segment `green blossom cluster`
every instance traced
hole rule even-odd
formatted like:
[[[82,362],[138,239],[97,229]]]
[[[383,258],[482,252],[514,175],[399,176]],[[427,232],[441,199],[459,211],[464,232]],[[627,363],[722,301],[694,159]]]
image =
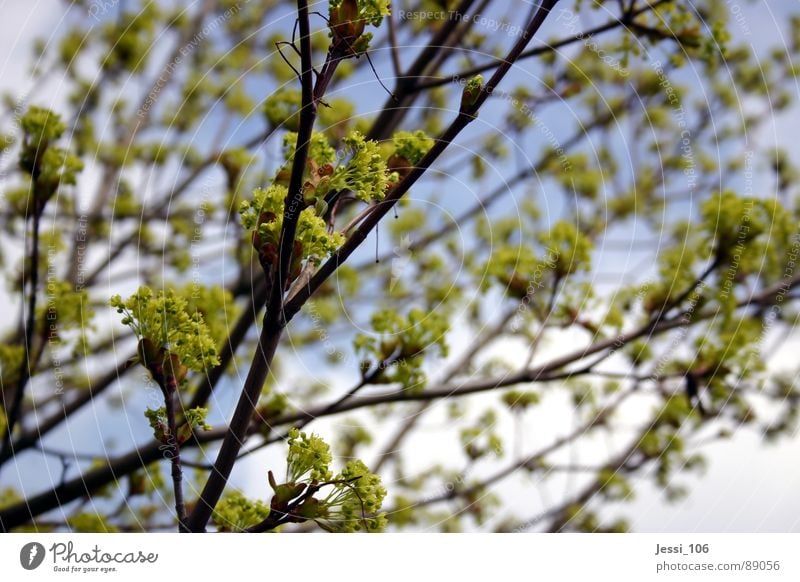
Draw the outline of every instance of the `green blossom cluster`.
[[[474,461],[493,453],[497,457],[503,456],[503,443],[501,438],[495,429],[497,424],[497,417],[495,411],[489,410],[480,416],[475,425],[461,430],[460,437],[463,449],[471,461]]]
[[[108,46],[101,64],[104,69],[116,72],[123,71],[138,72],[148,61],[148,53],[152,48],[159,20],[163,15],[158,3],[145,3],[141,8],[122,12],[119,17],[105,24],[102,29],[103,40]]]
[[[579,197],[595,201],[602,190],[604,183],[608,178],[604,173],[604,169],[592,167],[589,157],[586,153],[577,153],[557,161],[564,169],[556,174],[559,181],[566,190],[574,192]]]
[[[674,484],[674,470],[703,470],[703,458],[696,455],[690,456],[686,454],[686,443],[680,433],[685,432],[692,426],[696,427],[701,421],[699,413],[682,394],[667,396],[656,410],[654,419],[648,431],[644,433],[637,445],[637,452],[646,459],[652,460],[657,464],[654,476],[656,484],[664,490],[669,499],[677,499],[685,493],[682,488]]]
[[[52,145],[55,141],[61,137],[66,128],[59,115],[48,109],[32,106],[26,112],[19,121],[24,134],[19,160],[19,167],[31,176],[33,184],[32,192],[36,200],[38,213],[42,210],[46,202],[55,192],[60,185],[74,185],[77,179],[77,175],[83,168],[83,162],[68,150]]]
[[[329,21],[330,35],[337,50],[346,55],[357,56],[366,51],[372,38],[372,33],[365,33],[364,30],[367,24],[378,27],[384,18],[390,14],[390,2],[386,0],[329,0]]]
[[[39,319],[43,326],[47,326],[50,339],[54,339],[57,333],[75,329],[84,330],[95,315],[89,300],[87,289],[75,290],[70,282],[57,280],[49,281],[46,287],[47,302],[39,307]]]
[[[434,140],[428,136],[424,131],[419,130],[414,132],[400,131],[395,133],[392,138],[392,142],[394,146],[394,155],[406,161],[412,166],[418,163],[430,149],[434,145]]]
[[[630,525],[625,519],[617,519],[607,525],[603,523],[597,513],[589,510],[586,507],[579,504],[575,504],[567,507],[563,514],[564,527],[559,531],[572,531],[588,533],[624,533],[630,530]]]
[[[264,106],[264,113],[268,123],[273,128],[279,127],[284,128],[292,132],[297,132],[299,125],[299,112],[301,105],[302,99],[300,90],[289,87],[284,87],[277,90],[266,99]]]
[[[208,408],[197,407],[184,411],[184,418],[185,422],[178,427],[177,434],[177,440],[180,445],[185,442],[198,430],[209,431],[212,427],[207,422]],[[168,421],[165,407],[161,407],[157,409],[147,409],[144,414],[154,432],[154,437],[161,442],[166,442],[168,433]]]
[[[549,281],[550,269],[545,261],[538,259],[534,250],[529,246],[517,247],[509,245],[503,245],[493,254],[486,267],[487,277],[482,281],[486,289],[493,280],[499,282],[511,296],[521,299],[527,295],[533,295]]]
[[[541,397],[539,393],[531,391],[510,390],[501,396],[501,401],[513,411],[523,411],[529,408],[529,407],[538,405],[541,401]]]
[[[390,2],[386,0],[357,0],[357,13],[358,17],[365,20],[371,25],[376,27],[380,25],[384,17],[389,16],[391,12],[390,7]],[[338,10],[346,3],[345,0],[330,0],[329,5],[331,11]]]
[[[354,341],[356,352],[360,355],[362,371],[366,373],[371,369],[375,370],[374,383],[399,383],[405,388],[411,390],[422,390],[427,380],[422,368],[425,354],[435,351],[442,357],[446,357],[448,352],[446,335],[449,330],[449,323],[444,315],[438,312],[426,313],[423,309],[413,308],[404,316],[391,309],[379,310],[372,317],[373,334],[359,334]]]
[[[46,145],[56,140],[62,135],[66,128],[59,115],[48,109],[35,106],[31,106],[20,120],[20,125],[25,135],[25,141],[32,146],[38,148],[46,147]]]
[[[242,531],[253,525],[260,522],[269,516],[270,510],[268,506],[259,500],[250,500],[241,493],[237,491],[225,495],[218,503],[214,509],[211,519],[220,532],[237,532]]]
[[[321,503],[326,508],[317,521],[324,529],[335,532],[380,532],[386,528],[386,515],[379,512],[387,492],[383,486],[380,477],[371,473],[361,460],[353,460],[348,463],[335,479],[335,484],[332,491]]]
[[[324,133],[314,132],[309,140],[308,157],[314,167],[319,167],[332,164],[338,159],[336,151],[331,145]],[[293,161],[296,148],[298,135],[294,132],[287,132],[283,139],[284,153],[289,164]]]
[[[302,432],[293,427],[289,433],[288,443],[289,451],[287,457],[287,477],[289,481],[298,482],[308,479],[315,481],[324,481],[330,479],[331,475],[329,468],[332,458],[329,445],[322,439],[316,435]]]
[[[265,189],[259,188],[254,191],[252,201],[243,201],[240,206],[241,222],[244,227],[254,231],[254,244],[267,264],[273,264],[277,259],[278,248],[283,221],[285,200],[288,190],[282,185],[274,185]],[[329,233],[325,221],[315,213],[315,209],[309,207],[301,211],[298,220],[295,243],[298,248],[294,258],[297,262],[308,260],[318,264],[344,243],[344,237],[339,233]]]
[[[290,409],[290,401],[288,396],[284,393],[271,391],[266,394],[262,394],[253,416],[253,420],[265,436],[271,433],[272,427],[271,420],[281,415]]]
[[[535,304],[535,298],[540,292],[549,293],[553,284],[563,280],[569,276],[579,272],[588,272],[591,267],[592,242],[571,223],[566,221],[559,221],[553,224],[549,231],[539,234],[537,238],[545,250],[542,256],[538,257],[535,248],[511,242],[517,227],[515,219],[514,224],[499,224],[495,238],[510,241],[500,245],[490,258],[485,267],[486,276],[482,282],[484,288],[488,288],[492,282],[499,282],[510,296],[520,299],[527,297]],[[563,288],[561,295],[568,290]]]
[[[697,252],[697,247],[693,248],[688,245],[679,245],[663,251],[658,258],[658,267],[659,279],[657,283],[647,289],[643,296],[643,305],[646,311],[652,313],[669,304],[674,297],[679,295],[696,283],[695,264],[700,257]],[[690,299],[696,302],[703,300],[698,295]]]
[[[554,259],[554,265],[553,269],[557,277],[563,277],[581,271],[589,271],[591,267],[591,259],[592,243],[573,223],[565,221],[557,221],[548,232],[540,237],[541,242],[546,245]]]
[[[348,190],[353,192],[357,198],[366,202],[383,199],[386,190],[394,177],[388,170],[379,145],[376,141],[368,140],[357,130],[352,130],[342,137],[343,152],[339,153],[333,148],[325,134],[318,132],[313,133],[309,143],[308,159],[303,190],[305,204],[318,206],[317,214],[325,214],[324,199],[330,191]],[[276,184],[287,186],[290,173],[290,167],[296,148],[297,134],[289,131],[284,138],[284,149],[287,162],[276,178]]]
[[[197,312],[201,315],[209,334],[219,347],[228,336],[231,321],[235,319],[237,312],[234,298],[231,292],[220,285],[204,286],[193,282],[177,289],[176,292],[186,300],[189,314]]]
[[[83,163],[80,159],[70,152],[62,148],[49,148],[42,157],[42,161],[40,175],[40,179],[46,183],[54,186],[61,185],[75,185],[77,180],[77,175],[84,167]]]
[[[599,490],[600,494],[606,499],[614,501],[624,501],[631,500],[634,494],[633,489],[628,480],[623,477],[620,472],[609,469],[603,469],[598,473]]]
[[[284,522],[299,522],[313,520],[325,530],[335,532],[382,531],[386,524],[385,516],[379,512],[386,493],[379,477],[371,473],[362,461],[356,460],[349,461],[341,472],[334,476],[330,468],[332,457],[329,445],[317,435],[304,433],[295,427],[289,431],[286,479],[285,483],[278,484],[270,471],[269,482],[274,492],[271,504],[272,509],[284,517]]]
[[[700,207],[701,220],[698,226],[685,222],[676,227],[672,237],[674,246],[661,252],[658,258],[660,282],[650,287],[644,297],[643,305],[648,312],[655,311],[697,284],[699,273],[710,266],[716,267],[716,299],[729,310],[734,309],[738,290],[755,277],[773,281],[784,276],[786,257],[795,243],[795,219],[777,200],[740,196],[730,191],[712,194]],[[699,288],[686,299],[695,312],[710,299],[709,293]]]
[[[352,152],[352,156],[346,165],[337,167],[331,178],[330,185],[332,190],[351,190],[358,199],[366,202],[382,200],[389,183],[389,177],[386,162],[381,155],[378,143],[371,140],[366,140],[360,132],[354,131],[342,139],[348,151]]]
[[[796,228],[796,222],[788,211],[782,206],[778,200],[739,196],[729,190],[712,195],[701,206],[702,226],[708,243],[714,246],[716,256],[723,264],[733,265],[740,275],[758,273],[766,277],[780,277],[785,253],[791,245],[791,240]]]
[[[348,458],[353,458],[358,447],[371,444],[373,440],[371,433],[363,426],[354,419],[348,419],[343,423],[345,425],[337,440],[337,450],[341,456]]]
[[[166,350],[170,355],[179,357],[179,364],[191,370],[202,371],[219,364],[216,343],[204,321],[202,314],[198,311],[191,312],[185,299],[172,290],[154,292],[149,288],[143,286],[124,302],[118,294],[111,298],[110,305],[123,315],[122,323],[132,329],[141,342],[149,344],[156,350]],[[147,361],[142,361],[145,365],[150,366]],[[150,355],[146,354],[144,360]]]

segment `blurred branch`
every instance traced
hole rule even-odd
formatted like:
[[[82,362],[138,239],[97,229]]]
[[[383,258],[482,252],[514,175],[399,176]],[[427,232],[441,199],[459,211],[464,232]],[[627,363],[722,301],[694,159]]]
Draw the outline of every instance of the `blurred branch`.
[[[612,20],[606,23],[544,46],[535,47],[524,52],[520,55],[519,60],[542,55],[597,35],[623,27],[631,26],[635,17],[653,10],[659,6],[675,0],[657,0],[643,7],[622,14],[620,18]],[[498,66],[498,62],[491,62],[483,65],[476,66],[460,72],[455,75],[447,77],[418,82],[415,87],[415,91],[423,91],[453,83],[453,78],[468,78],[493,69]]]

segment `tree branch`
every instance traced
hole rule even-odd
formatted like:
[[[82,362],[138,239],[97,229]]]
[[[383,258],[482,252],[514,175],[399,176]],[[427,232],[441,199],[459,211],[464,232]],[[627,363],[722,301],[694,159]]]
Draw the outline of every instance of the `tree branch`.
[[[297,0],[300,36],[302,100],[300,123],[287,196],[284,205],[284,214],[279,242],[278,261],[267,280],[272,283],[267,298],[268,305],[255,359],[250,368],[233,416],[214,465],[214,469],[205,485],[195,508],[188,520],[188,526],[191,531],[203,531],[224,489],[244,440],[265,380],[269,372],[282,332],[284,324],[282,320],[283,298],[292,257],[297,225],[303,205],[303,180],[311,137],[316,116],[316,102],[323,94],[342,56],[330,49],[315,89],[314,84],[310,24],[307,0]]]

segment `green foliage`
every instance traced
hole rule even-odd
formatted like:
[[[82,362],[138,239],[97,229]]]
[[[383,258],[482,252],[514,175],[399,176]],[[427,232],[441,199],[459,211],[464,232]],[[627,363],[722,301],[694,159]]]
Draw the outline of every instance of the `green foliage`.
[[[634,477],[651,477],[670,501],[687,493],[676,477],[704,465],[696,445],[749,424],[768,440],[797,432],[800,404],[792,369],[780,380],[767,365],[769,339],[797,323],[796,281],[799,170],[790,149],[743,151],[763,120],[794,107],[793,83],[800,74],[800,17],[785,19],[787,44],[754,51],[741,22],[721,0],[713,0],[692,11],[679,1],[641,7],[634,24],[591,37],[578,32],[623,17],[624,3],[575,2],[548,17],[554,35],[522,61],[531,78],[516,87],[506,78],[481,112],[487,119],[461,134],[414,188],[418,195],[399,199],[397,218],[381,220],[374,264],[363,248],[317,288],[294,317],[249,420],[248,434],[273,442],[303,410],[323,411],[334,384],[316,364],[353,364],[341,348],[353,340],[361,374],[356,399],[371,400],[369,384],[386,385],[362,415],[340,423],[331,438],[345,463],[405,417],[415,405],[392,400],[423,397],[428,374],[442,367],[452,326],[466,358],[438,377],[443,392],[463,381],[487,386],[486,400],[457,393],[445,403],[446,428],[465,453],[418,469],[401,447],[389,460],[396,503],[393,525],[456,531],[478,527],[500,509],[484,479],[521,459],[501,460],[507,429],[487,403],[498,396],[508,423],[548,414],[553,391],[573,410],[579,436],[537,457],[538,438],[522,467],[544,481],[564,470],[561,453],[607,431],[613,444],[626,432],[616,402],[639,404],[638,444],[621,465],[612,450],[597,463],[587,461],[591,501],[566,501],[543,526],[578,531],[624,531],[628,523],[606,519],[606,506],[632,497]],[[141,387],[124,362],[113,362],[114,338],[93,322],[102,281],[132,277],[145,286],[129,298],[110,301],[139,341],[138,357],[165,392],[178,386],[177,444],[208,427],[206,408],[181,409],[199,382],[185,382],[189,368],[201,373],[216,365],[243,307],[260,317],[250,292],[274,271],[298,136],[301,103],[299,54],[289,46],[292,27],[279,27],[296,7],[281,0],[222,0],[207,11],[154,1],[110,11],[94,27],[78,21],[39,43],[35,76],[61,70],[68,87],[63,113],[24,105],[29,96],[7,94],[2,105],[20,135],[0,134],[0,152],[19,156],[3,166],[14,174],[4,189],[4,234],[22,250],[31,247],[31,213],[41,219],[37,265],[26,253],[6,270],[7,289],[22,297],[31,291],[31,266],[39,270],[31,386],[56,379],[66,401],[103,390],[108,373],[80,358],[127,372],[122,389]],[[516,31],[491,27],[525,22],[473,22],[445,53],[433,46],[420,83],[387,81],[392,50],[365,52],[392,5],[388,0],[330,0],[327,18],[310,14],[314,79],[331,81],[315,100],[316,119],[293,215],[299,217],[285,294],[291,295],[343,244],[350,233],[429,152],[459,110],[471,114],[486,85],[470,54],[501,62]],[[294,429],[289,435],[285,483],[269,474],[270,504],[230,493],[216,508],[212,519],[220,531],[239,531],[274,517],[278,525],[313,522],[330,531],[382,530],[384,485],[356,459],[339,472],[326,440]],[[171,496],[163,460],[132,469],[90,493],[111,508],[125,496],[138,502],[129,512],[90,515],[78,507],[62,528],[88,531],[161,525]],[[417,13],[396,23],[403,44],[416,45],[455,23],[458,0],[417,0],[400,4]],[[22,328],[13,322],[0,343],[0,382],[13,392],[25,365]],[[251,330],[231,335],[234,363],[221,372],[237,376],[259,347]],[[39,405],[39,393],[26,392],[22,410],[41,409],[41,419],[20,419],[18,433],[62,422]],[[158,444],[168,441],[165,407],[145,412]],[[538,371],[534,390],[525,381],[506,389],[510,375]],[[622,252],[627,280],[610,289]],[[186,283],[190,266],[193,281],[214,277],[227,287]],[[208,476],[183,472],[190,492]],[[26,502],[17,492],[3,492],[0,505]],[[440,510],[418,502],[448,497],[453,503]],[[397,99],[381,95],[370,64]],[[211,399],[215,419],[227,416],[224,402]],[[287,354],[314,360],[304,373]],[[93,159],[101,179],[79,173]],[[391,114],[375,109],[372,97],[388,103]],[[560,360],[590,347],[581,360]],[[0,434],[8,421],[0,407]],[[86,470],[109,465],[98,458]],[[574,9],[575,25],[562,16]]]
[[[324,481],[330,479],[331,475],[329,468],[332,458],[329,446],[319,437],[313,434],[309,435],[296,429],[292,429],[289,434],[288,445],[289,449],[287,457],[287,475],[290,481],[297,482],[307,479],[318,481]]]
[[[424,389],[426,378],[422,368],[425,356],[435,352],[442,357],[446,357],[448,350],[446,336],[449,329],[449,323],[443,314],[434,312],[428,313],[415,307],[409,311],[406,317],[390,309],[381,310],[373,314],[371,323],[374,334],[359,334],[354,341],[355,348],[361,359],[362,371],[377,370],[374,383],[399,383],[406,389],[416,391]]]
[[[616,520],[607,525],[602,523],[596,512],[590,510],[585,506],[576,504],[570,506],[565,510],[563,518],[564,526],[558,531],[572,531],[588,533],[623,533],[628,531],[629,525],[627,521],[623,519]]]
[[[325,133],[331,136],[334,141],[340,140],[349,133],[349,129],[354,120],[356,112],[354,104],[346,98],[334,98],[327,101],[328,106],[318,109],[318,117],[319,125],[325,129]]]
[[[270,510],[268,506],[261,501],[248,499],[241,493],[237,491],[226,494],[222,497],[213,512],[211,520],[220,532],[240,532],[260,522],[269,516]]]
[[[176,292],[186,300],[186,308],[189,314],[196,313],[200,314],[210,336],[219,348],[226,339],[230,330],[231,321],[234,321],[238,313],[232,292],[220,285],[207,286],[191,283],[175,290]]]
[[[255,415],[255,419],[267,434],[271,431],[270,420],[277,417],[286,412],[290,409],[290,403],[289,398],[285,393],[275,392],[262,397],[256,408]]]
[[[53,340],[60,333],[75,329],[83,331],[90,327],[95,314],[86,289],[74,290],[74,286],[67,281],[56,280],[47,282],[46,291],[46,303],[39,308],[39,318],[43,326],[47,328],[48,336]]]
[[[600,485],[599,493],[607,499],[618,501],[628,501],[632,499],[633,495],[633,490],[628,481],[617,471],[609,469],[602,469],[598,476],[598,481]]]
[[[334,163],[337,159],[337,153],[324,133],[314,132],[311,137],[308,148],[308,159],[312,161],[314,165],[320,167]],[[284,135],[283,142],[284,151],[288,164],[293,161],[296,148],[298,135],[294,132],[288,132]]]
[[[711,196],[701,205],[702,226],[706,239],[714,246],[717,260],[731,269],[730,273],[738,277],[754,274],[774,278],[781,274],[784,256],[791,246],[797,222],[778,200],[739,196],[729,190]],[[730,290],[730,280],[722,285]]]
[[[48,109],[35,106],[31,106],[24,115],[20,118],[20,125],[25,135],[26,144],[34,148],[43,149],[50,143],[58,139],[62,135],[66,128],[59,115]]]
[[[301,94],[300,90],[288,87],[283,87],[278,90],[267,98],[264,104],[264,113],[268,122],[271,127],[281,127],[293,132],[297,132],[299,125],[299,112],[301,105]]]
[[[100,65],[107,70],[115,72],[128,71],[134,73],[140,71],[148,60],[147,56],[155,39],[158,21],[162,16],[162,12],[157,2],[148,2],[139,9],[122,12],[118,19],[105,23],[102,28],[102,37],[108,48]]]
[[[464,85],[461,98],[461,111],[468,110],[474,106],[483,88],[484,80],[482,75],[477,75],[470,78]]]
[[[0,344],[0,377],[3,386],[15,385],[19,378],[25,356],[25,351],[24,346],[20,345],[6,344]]]
[[[345,54],[358,56],[367,50],[372,37],[372,33],[364,33],[366,23],[376,27],[380,25],[384,17],[390,15],[390,2],[386,0],[329,0],[329,20],[330,34],[335,45]]]
[[[16,142],[14,136],[9,134],[0,134],[0,153],[4,153],[13,146]]]
[[[381,154],[377,142],[365,139],[359,131],[353,131],[342,140],[351,156],[347,164],[336,169],[331,178],[330,184],[331,190],[350,190],[359,199],[365,202],[378,201],[383,199],[389,183],[389,177],[386,163]]]
[[[433,139],[427,136],[425,132],[419,130],[414,132],[401,131],[397,132],[393,135],[392,140],[394,147],[394,155],[406,161],[412,166],[418,163],[430,149],[434,143]]]
[[[157,409],[146,409],[144,414],[150,426],[153,430],[154,438],[160,442],[166,442],[168,433],[169,433],[165,406]]]
[[[277,260],[277,254],[284,215],[284,204],[288,190],[283,186],[276,185],[266,189],[258,188],[253,192],[253,201],[243,201],[240,206],[242,225],[249,230],[253,230],[258,235],[254,239],[257,249],[270,265]],[[296,248],[295,261],[308,260],[316,264],[320,263],[339,247],[344,241],[343,235],[336,233],[329,233],[324,220],[316,214],[314,208],[306,208],[301,211],[298,220],[295,243]]]
[[[83,169],[83,162],[73,154],[61,148],[48,148],[41,158],[40,179],[48,184],[59,185],[75,185],[78,173]]]
[[[482,414],[474,426],[463,429],[460,434],[461,443],[466,454],[471,461],[477,460],[491,454],[497,457],[503,457],[503,442],[496,430],[497,421],[496,412],[489,410]]]
[[[502,402],[508,406],[513,411],[525,411],[530,407],[538,405],[541,401],[541,397],[538,393],[531,391],[526,391],[510,390],[501,397]]]
[[[338,448],[339,456],[346,458],[351,458],[355,456],[356,449],[361,446],[370,444],[374,441],[371,433],[363,426],[354,420],[348,420],[346,428],[341,431],[338,440]]]
[[[11,486],[0,489],[0,509],[2,509],[13,505],[23,500],[20,494]]]
[[[353,460],[347,463],[341,472],[334,476],[330,468],[332,457],[329,446],[318,435],[309,435],[294,428],[289,431],[287,463],[287,482],[278,484],[270,471],[269,482],[274,492],[271,507],[292,522],[314,521],[328,531],[345,532],[363,531],[370,532],[382,531],[386,524],[385,516],[379,512],[386,493],[379,476],[370,473],[361,460]]]
[[[201,407],[184,410],[184,422],[178,423],[177,436],[177,443],[182,444],[188,440],[196,431],[201,430],[207,431],[212,428],[206,421],[208,409]],[[157,441],[166,443],[170,440],[167,437],[169,432],[165,406],[160,408],[153,410],[148,408],[144,413],[153,431],[154,436]]]
[[[195,371],[204,371],[218,364],[216,343],[199,311],[190,312],[187,301],[172,290],[154,292],[148,287],[141,288],[124,302],[118,294],[111,298],[110,305],[123,315],[122,324],[131,328],[140,341],[147,340],[157,349],[163,349],[178,357],[182,366]],[[149,365],[144,360],[142,364]]]
[[[502,245],[490,259],[486,267],[487,278],[484,282],[484,287],[488,287],[490,282],[499,282],[511,296],[521,299],[527,295],[534,295],[541,289],[546,286],[551,279],[550,275],[551,267],[544,261],[537,258],[534,250],[528,246],[516,248],[510,245]]]
[[[361,460],[354,460],[349,462],[335,478],[335,484],[331,492],[322,502],[325,509],[318,519],[320,524],[333,532],[357,532],[361,531],[371,533],[383,531],[387,524],[385,515],[379,512],[387,491],[382,485],[380,477],[370,472]]]
[[[553,225],[549,232],[541,237],[541,241],[548,249],[550,253],[554,258],[554,265],[553,269],[557,277],[563,277],[581,271],[589,271],[591,267],[591,255],[592,245],[590,240],[576,228],[575,223],[560,221]]]
[[[373,26],[379,27],[384,17],[389,16],[391,12],[390,2],[386,0],[357,0],[357,16]],[[347,3],[345,0],[329,0],[329,6],[332,12],[340,9],[343,5]]]
[[[37,204],[36,211],[41,212],[45,204],[60,185],[76,185],[77,175],[83,168],[83,162],[73,154],[64,149],[52,145],[64,132],[66,128],[59,115],[48,109],[31,106],[21,118],[20,122],[24,135],[23,141],[19,156],[19,167],[31,177],[33,184],[31,192]]]
[[[86,512],[71,516],[67,519],[67,523],[74,533],[114,533],[119,531],[118,528],[108,523],[105,517],[97,513],[90,513]]]

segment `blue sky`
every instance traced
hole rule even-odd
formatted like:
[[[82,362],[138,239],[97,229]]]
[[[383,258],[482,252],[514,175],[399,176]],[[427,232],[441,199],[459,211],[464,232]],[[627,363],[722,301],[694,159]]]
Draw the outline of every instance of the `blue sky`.
[[[646,531],[800,531],[800,496],[800,469],[797,440],[765,448],[759,439],[743,430],[730,442],[710,445],[707,449],[711,462],[708,472],[702,479],[688,479],[692,490],[690,497],[677,505],[665,505],[652,489],[645,485],[635,502],[620,508],[618,513],[633,517],[634,529]],[[28,85],[29,42],[38,35],[57,35],[62,26],[63,3],[55,0],[25,3],[9,0],[0,3],[6,33],[0,39],[0,87],[25,95]],[[759,55],[780,38],[787,14],[798,3],[727,2],[740,7],[750,39]],[[465,172],[451,176],[445,189],[441,184],[422,185],[414,191],[421,200],[428,200],[432,190],[441,190],[441,211],[455,214],[482,194],[479,187]],[[84,412],[80,418],[52,435],[52,441],[80,450],[96,450],[100,434],[104,432],[102,409]],[[406,448],[419,454],[408,464],[421,466],[452,449],[452,442],[429,446],[446,420],[441,410],[422,421],[420,433],[409,441]],[[232,482],[254,496],[264,495],[263,467],[280,465],[280,452],[274,450],[252,456],[238,466]],[[800,113],[794,108],[767,123],[765,129],[754,137],[756,148],[792,146],[800,129]],[[501,490],[524,516],[526,507],[534,514],[537,502],[531,496],[557,498],[563,490],[512,482],[503,484]],[[385,100],[385,94],[372,76],[360,76],[341,88],[350,96],[355,88],[360,114],[374,113]],[[597,269],[628,277],[642,277],[640,256],[632,252],[607,251],[596,259]],[[61,467],[35,459],[20,465],[20,475],[27,479],[57,480]],[[798,343],[796,335],[774,352],[773,365],[779,368],[794,361]],[[117,446],[125,450],[132,442],[142,442],[149,434],[147,427],[130,427],[116,435]],[[541,135],[531,132],[524,143],[510,143],[516,157],[534,155],[543,144]],[[58,78],[35,101],[59,101],[63,88]],[[537,85],[535,73],[524,65],[509,78],[509,87],[527,78]],[[543,198],[543,210],[556,216],[561,212],[560,201]],[[480,124],[497,123],[493,110],[505,104],[491,105],[480,117]],[[568,137],[570,120],[551,122],[554,133]],[[239,127],[230,137],[237,142],[252,134],[253,127]],[[546,422],[531,429],[529,438],[534,440],[552,427]],[[504,344],[494,350],[512,356],[516,350],[524,357],[520,346]],[[358,262],[374,253],[370,243],[353,260]],[[653,233],[641,230],[622,233],[635,240]],[[508,174],[510,168],[503,166],[491,169],[499,180]],[[774,186],[762,169],[756,183]],[[233,386],[221,391],[222,402],[233,397]],[[578,459],[591,455],[591,447],[573,452]],[[456,334],[451,340],[455,352],[465,341]],[[467,143],[480,125],[463,134],[460,143]],[[298,363],[309,372],[313,371],[313,358]],[[346,387],[353,378],[343,373],[337,382]],[[140,415],[141,402],[133,402],[131,416]],[[506,210],[527,194],[519,190]],[[319,422],[321,432],[339,420]],[[0,475],[0,485],[11,479],[10,471]],[[555,431],[562,417],[548,419]],[[564,338],[565,344],[575,338]]]

